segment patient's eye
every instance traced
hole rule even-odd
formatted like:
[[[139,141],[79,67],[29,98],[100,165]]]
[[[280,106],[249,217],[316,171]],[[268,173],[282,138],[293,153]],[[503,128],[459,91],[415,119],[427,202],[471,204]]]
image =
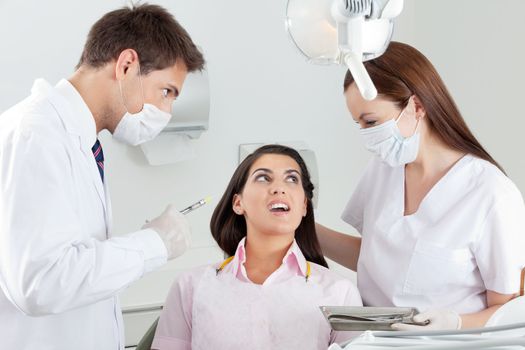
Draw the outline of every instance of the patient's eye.
[[[299,183],[299,177],[295,175],[289,175],[286,179],[287,182],[294,183]]]
[[[268,182],[272,179],[266,174],[260,174],[256,176],[255,181],[258,182]]]

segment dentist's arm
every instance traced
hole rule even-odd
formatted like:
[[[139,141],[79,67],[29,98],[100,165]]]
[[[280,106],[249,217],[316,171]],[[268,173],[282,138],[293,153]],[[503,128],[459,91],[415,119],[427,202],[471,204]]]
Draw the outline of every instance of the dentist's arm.
[[[29,132],[21,132],[15,139],[0,146],[0,280],[2,289],[13,305],[26,314],[33,316],[56,314],[101,301],[111,297],[147,272],[164,265],[168,257],[182,252],[165,246],[161,234],[168,235],[164,232],[157,233],[158,227],[149,228],[125,235],[102,239],[105,234],[104,224],[88,225],[85,218],[90,215],[81,215],[77,212],[75,192],[78,188],[68,154],[63,144],[56,138]],[[91,218],[104,215],[103,210],[94,206]],[[179,239],[181,246],[185,240]]]
[[[316,228],[317,236],[321,246],[324,255],[330,259],[354,271],[357,271],[357,263],[359,256],[361,244],[361,238],[335,231],[324,226],[316,222]]]

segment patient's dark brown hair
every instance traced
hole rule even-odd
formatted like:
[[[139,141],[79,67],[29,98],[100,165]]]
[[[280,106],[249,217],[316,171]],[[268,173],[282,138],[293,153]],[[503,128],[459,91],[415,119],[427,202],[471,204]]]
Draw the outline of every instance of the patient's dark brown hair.
[[[327,263],[323,256],[317,237],[315,229],[315,222],[312,202],[314,186],[311,181],[307,167],[304,161],[297,151],[286,146],[280,145],[267,145],[259,148],[243,160],[234,173],[226,190],[214,211],[210,224],[211,233],[221,249],[230,256],[234,255],[239,243],[246,235],[247,228],[244,216],[236,214],[233,210],[233,200],[235,195],[242,192],[247,181],[250,169],[256,160],[262,156],[268,154],[284,155],[289,157],[296,161],[300,168],[302,184],[307,201],[307,212],[295,232],[295,239],[303,254],[307,260],[323,266],[328,267]]]

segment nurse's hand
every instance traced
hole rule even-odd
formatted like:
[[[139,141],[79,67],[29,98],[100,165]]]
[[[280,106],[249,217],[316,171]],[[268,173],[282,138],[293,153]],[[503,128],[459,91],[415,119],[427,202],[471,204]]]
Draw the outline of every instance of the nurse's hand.
[[[174,205],[170,204],[161,215],[147,223],[142,227],[143,229],[148,228],[152,229],[157,232],[163,241],[168,251],[168,259],[173,259],[183,254],[187,250],[190,245],[191,239],[191,232],[190,227],[185,215],[181,214],[177,208]]]
[[[461,328],[462,320],[457,312],[450,310],[429,310],[413,316],[413,321],[417,323],[422,323],[429,322],[425,325],[418,325],[399,323],[394,324],[390,327],[395,330],[406,331],[429,330],[455,330]]]

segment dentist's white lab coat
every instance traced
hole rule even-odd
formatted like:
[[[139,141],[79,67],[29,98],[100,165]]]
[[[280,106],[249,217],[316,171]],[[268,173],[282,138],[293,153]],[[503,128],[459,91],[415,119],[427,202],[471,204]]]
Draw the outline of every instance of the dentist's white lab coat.
[[[111,220],[110,200],[100,177],[91,149],[96,139],[96,127],[91,113],[74,87],[64,79],[55,88],[42,80],[36,80],[30,96],[0,116],[0,348],[23,350],[109,350],[124,349],[122,317],[116,294],[145,273],[165,263],[167,252],[159,236],[151,230],[142,230],[125,236],[111,237],[108,232]]]

